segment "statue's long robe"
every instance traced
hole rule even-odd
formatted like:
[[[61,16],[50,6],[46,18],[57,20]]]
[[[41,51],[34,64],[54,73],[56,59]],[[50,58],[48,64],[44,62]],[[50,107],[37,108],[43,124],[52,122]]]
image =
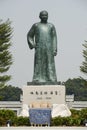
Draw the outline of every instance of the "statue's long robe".
[[[37,23],[35,24],[34,24],[28,33],[27,38],[29,46],[31,49],[35,48],[35,52],[34,65],[34,70],[33,81],[36,82],[56,82],[57,80],[55,67],[54,58],[54,52],[57,51],[57,42],[56,31],[54,25],[53,25],[49,23]]]

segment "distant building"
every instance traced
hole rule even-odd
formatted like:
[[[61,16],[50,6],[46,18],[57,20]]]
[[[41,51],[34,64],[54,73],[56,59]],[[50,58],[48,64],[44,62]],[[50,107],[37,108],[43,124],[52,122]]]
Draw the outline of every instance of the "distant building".
[[[18,101],[0,101],[0,109],[4,109],[13,110],[18,116],[20,112],[22,107],[22,102]]]
[[[70,95],[66,95],[66,103],[69,109],[73,109],[80,110],[84,108],[87,108],[87,101],[74,101],[74,94]]]

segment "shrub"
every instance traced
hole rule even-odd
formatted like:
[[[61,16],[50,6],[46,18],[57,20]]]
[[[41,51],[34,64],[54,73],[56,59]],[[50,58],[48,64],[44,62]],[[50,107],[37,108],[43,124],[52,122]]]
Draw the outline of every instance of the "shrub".
[[[86,109],[78,110],[71,110],[71,114],[72,113],[70,117],[61,117],[59,116],[51,119],[51,126],[79,126],[83,125],[84,120],[87,119],[87,107]],[[10,119],[12,123],[13,126],[30,126],[30,124],[29,117],[24,117],[20,116],[22,117],[17,117],[13,111],[9,110],[0,110],[0,126],[6,126],[6,124],[7,120],[8,120]]]
[[[61,116],[53,118],[51,121],[51,126],[79,126],[83,125],[84,120],[87,119],[87,107],[86,109],[78,110],[76,110],[72,109],[71,112],[72,113],[70,117],[59,117]]]
[[[24,117],[20,116],[22,117],[17,117],[16,124],[16,126],[30,126],[29,118],[28,117]]]
[[[11,120],[12,121],[16,116],[14,112],[10,110],[6,110],[2,109],[1,111],[0,109],[0,126],[4,126],[3,125],[5,126],[8,120]]]
[[[54,118],[51,120],[51,125],[54,126],[59,126],[63,125],[63,118],[59,116]]]

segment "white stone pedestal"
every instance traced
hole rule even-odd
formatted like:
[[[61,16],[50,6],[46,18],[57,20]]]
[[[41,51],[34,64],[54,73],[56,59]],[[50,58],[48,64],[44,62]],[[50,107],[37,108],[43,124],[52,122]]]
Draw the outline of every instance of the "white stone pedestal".
[[[36,103],[41,102],[46,102],[52,104],[65,104],[65,86],[61,85],[31,85],[27,86],[24,86],[23,89],[23,104],[27,104],[28,105],[32,103],[33,102],[38,102]]]

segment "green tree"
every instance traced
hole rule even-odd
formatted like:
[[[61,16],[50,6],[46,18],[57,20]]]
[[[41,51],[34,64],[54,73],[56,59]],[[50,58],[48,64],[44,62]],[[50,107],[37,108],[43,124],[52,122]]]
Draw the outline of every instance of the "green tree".
[[[1,19],[0,22],[0,88],[4,87],[6,84],[6,82],[10,80],[11,76],[10,75],[6,75],[5,72],[7,72],[9,70],[10,66],[12,63],[12,55],[10,51],[9,51],[11,44],[12,31],[11,24],[10,20],[9,19],[5,22],[4,23]]]
[[[74,94],[75,98],[75,100],[80,101],[84,101],[85,100],[86,102],[87,98],[87,88],[86,81],[84,79],[80,78],[76,78],[72,79],[68,79],[65,83],[66,89],[66,94],[69,95]]]
[[[87,74],[87,41],[84,41],[86,42],[82,45],[86,48],[83,50],[83,54],[84,60],[82,63],[82,66],[80,66],[80,70],[85,74]]]
[[[20,101],[20,96],[22,93],[22,89],[18,88],[19,87],[14,87],[10,85],[8,86],[6,86],[0,90],[0,98],[1,96],[0,100],[3,101]],[[9,93],[9,94],[8,95],[8,93]]]

